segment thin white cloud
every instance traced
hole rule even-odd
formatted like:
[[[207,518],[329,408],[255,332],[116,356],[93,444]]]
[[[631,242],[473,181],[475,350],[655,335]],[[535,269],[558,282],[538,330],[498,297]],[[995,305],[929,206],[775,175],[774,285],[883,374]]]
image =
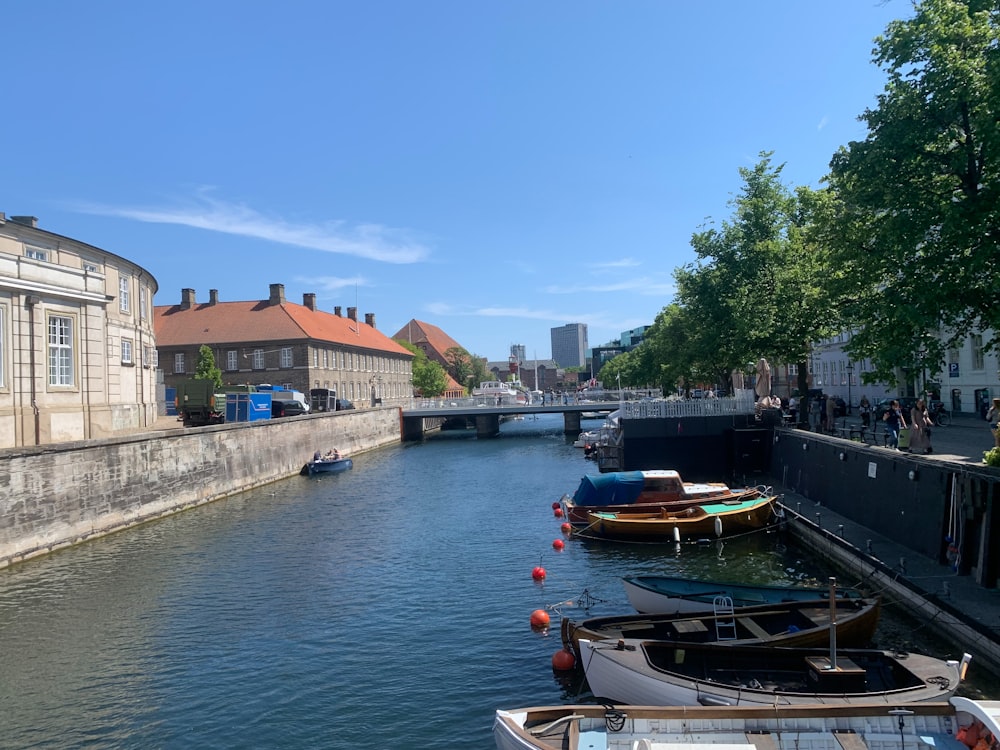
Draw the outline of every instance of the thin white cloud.
[[[602,262],[586,264],[589,268],[600,269],[637,267],[641,265],[640,262],[632,258],[627,257],[622,259]]]
[[[646,277],[602,284],[577,285],[567,286],[552,285],[544,288],[543,292],[553,294],[582,294],[628,292],[651,296],[672,296],[677,290],[672,282],[657,281]]]
[[[368,280],[363,277],[359,276],[348,278],[330,277],[332,276],[320,277],[300,277],[295,277],[295,281],[323,292],[335,292],[345,288],[350,288],[365,287],[369,286]]]
[[[76,205],[78,212],[125,218],[148,223],[171,224],[270,241],[282,244],[396,264],[409,264],[424,260],[429,254],[428,249],[407,237],[404,231],[375,224],[360,224],[352,226],[342,220],[319,223],[295,223],[278,218],[266,216],[246,206],[213,199],[202,190],[190,206],[142,208],[106,206],[94,204]]]
[[[817,127],[817,130],[823,130],[829,121],[829,116],[823,116],[820,121]]]

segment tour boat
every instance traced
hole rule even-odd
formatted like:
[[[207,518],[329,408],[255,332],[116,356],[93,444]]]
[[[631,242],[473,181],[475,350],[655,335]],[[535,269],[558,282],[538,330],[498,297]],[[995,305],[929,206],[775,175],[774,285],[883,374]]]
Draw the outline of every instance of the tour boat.
[[[665,507],[647,512],[612,512],[608,511],[588,512],[586,527],[577,533],[609,539],[635,541],[678,541],[683,537],[721,537],[725,534],[763,528],[776,518],[773,506],[778,496],[762,496],[755,493],[751,496],[719,499],[678,510],[673,510]]]

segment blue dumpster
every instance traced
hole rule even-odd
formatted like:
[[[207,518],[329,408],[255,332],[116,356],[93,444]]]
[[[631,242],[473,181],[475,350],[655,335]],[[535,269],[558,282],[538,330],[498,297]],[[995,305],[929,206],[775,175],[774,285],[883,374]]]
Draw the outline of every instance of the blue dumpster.
[[[226,422],[250,422],[265,419],[270,419],[272,395],[270,392],[259,392],[255,393],[226,393]]]

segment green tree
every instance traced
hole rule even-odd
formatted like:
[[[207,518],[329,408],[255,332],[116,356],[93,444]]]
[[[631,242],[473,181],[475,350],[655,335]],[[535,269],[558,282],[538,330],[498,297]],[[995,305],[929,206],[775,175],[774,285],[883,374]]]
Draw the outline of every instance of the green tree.
[[[684,377],[687,382],[725,383],[729,390],[732,370],[748,370],[761,356],[773,363],[799,363],[800,387],[804,389],[806,366],[811,343],[825,337],[836,325],[835,307],[825,284],[826,254],[813,225],[814,218],[826,204],[826,196],[801,188],[794,193],[781,182],[782,165],[772,166],[771,152],[762,152],[756,166],[739,170],[744,185],[730,204],[734,212],[729,220],[694,235],[691,243],[697,254],[697,261],[675,271],[681,313],[669,316],[654,338],[662,338],[661,351],[674,350],[671,377]]]
[[[221,370],[216,365],[215,358],[211,348],[206,345],[200,345],[194,379],[205,379],[212,380],[216,387],[221,387],[223,383]]]
[[[877,379],[895,380],[899,372],[925,370],[935,374],[943,363],[943,347],[926,334],[946,332],[954,343],[973,329],[1000,331],[1000,251],[1000,68],[1000,12],[995,0],[922,0],[911,19],[892,22],[876,41],[873,61],[887,72],[888,81],[875,106],[861,115],[869,130],[866,139],[841,149],[832,159],[829,183],[835,196],[828,236],[840,278],[841,307],[857,329],[848,349],[856,358],[871,357]]]
[[[439,363],[429,360],[423,351],[407,341],[396,339],[396,342],[414,354],[414,358],[412,362],[412,383],[415,393],[427,397],[441,396],[447,388],[448,380],[447,372]]]

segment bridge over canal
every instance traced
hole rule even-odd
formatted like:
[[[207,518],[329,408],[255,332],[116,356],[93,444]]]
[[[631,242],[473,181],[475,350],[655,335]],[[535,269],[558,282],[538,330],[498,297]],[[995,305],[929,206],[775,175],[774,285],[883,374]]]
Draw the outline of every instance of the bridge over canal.
[[[475,425],[477,437],[494,437],[499,434],[499,426],[502,417],[513,417],[518,415],[547,414],[559,413],[564,415],[564,430],[566,434],[575,435],[581,431],[581,415],[596,413],[604,417],[620,407],[618,402],[571,403],[565,404],[486,404],[482,398],[439,401],[426,401],[402,410],[402,437],[404,441],[422,439],[425,428],[425,420],[433,420],[436,425],[443,419],[465,419]]]

